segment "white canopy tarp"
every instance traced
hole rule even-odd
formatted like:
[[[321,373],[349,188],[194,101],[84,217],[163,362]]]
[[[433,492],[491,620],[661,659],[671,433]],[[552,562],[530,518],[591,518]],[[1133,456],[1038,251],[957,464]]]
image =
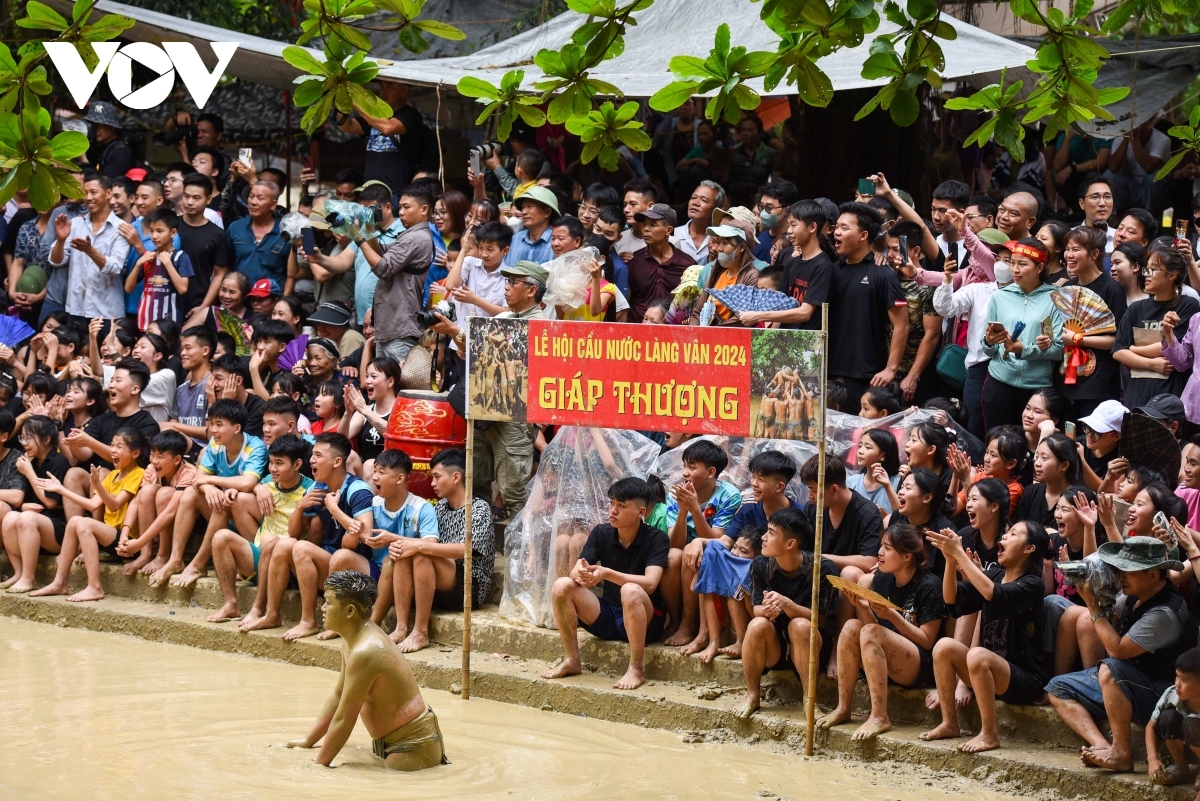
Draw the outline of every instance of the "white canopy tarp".
[[[671,57],[680,54],[705,56],[711,49],[717,27],[723,22],[730,25],[732,42],[754,50],[775,50],[779,38],[758,18],[758,7],[743,0],[660,0],[637,16],[637,25],[626,29],[624,54],[593,69],[593,77],[618,85],[628,97],[648,97],[673,79],[667,68]],[[508,69],[524,68],[526,87],[543,76],[531,60],[541,48],[560,49],[585,17],[568,11],[533,29],[468,56],[402,61],[381,61],[381,76],[426,86],[452,86],[466,74],[497,82]],[[107,0],[99,0],[94,13],[115,13],[132,17],[136,24],[122,36],[141,41],[239,42],[239,47],[226,71],[239,78],[288,90],[299,73],[281,58],[285,44]],[[945,78],[962,78],[1024,65],[1035,53],[1030,47],[984,31],[959,20],[947,18],[959,34],[954,41],[939,40],[946,57]],[[876,32],[857,48],[840,50],[818,62],[829,76],[835,90],[863,88],[884,83],[862,79],[861,68],[874,38],[897,29],[884,18]],[[209,66],[216,61],[206,46],[197,49]],[[772,94],[790,95],[791,89],[782,82]],[[750,84],[761,93],[761,80]],[[56,0],[54,4],[65,8],[65,0]]]

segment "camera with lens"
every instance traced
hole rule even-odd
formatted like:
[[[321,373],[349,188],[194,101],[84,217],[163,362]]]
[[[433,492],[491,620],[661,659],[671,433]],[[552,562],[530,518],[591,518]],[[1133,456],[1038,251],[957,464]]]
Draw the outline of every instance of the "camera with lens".
[[[1111,609],[1115,604],[1120,588],[1120,583],[1117,571],[1099,558],[1098,553],[1092,553],[1081,560],[1056,562],[1056,567],[1061,574],[1065,583],[1075,587],[1086,585],[1093,595],[1098,606],[1103,610]]]
[[[468,152],[472,155],[477,155],[481,162],[482,161],[504,153],[504,147],[503,143],[496,141],[492,141],[470,148]]]
[[[456,313],[454,305],[446,300],[442,300],[430,309],[417,312],[417,320],[423,328],[428,328],[441,322],[438,316],[439,314],[447,320],[452,322],[456,322]]]

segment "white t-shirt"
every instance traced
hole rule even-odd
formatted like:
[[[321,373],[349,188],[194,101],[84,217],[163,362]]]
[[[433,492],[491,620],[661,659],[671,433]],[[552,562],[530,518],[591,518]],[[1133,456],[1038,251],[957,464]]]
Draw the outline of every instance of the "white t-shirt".
[[[1145,149],[1150,156],[1158,158],[1164,163],[1171,157],[1171,145],[1169,137],[1157,129],[1152,129],[1149,140],[1145,144]],[[1126,145],[1126,153],[1125,160],[1120,171],[1138,179],[1145,177],[1147,173],[1133,154],[1131,145]],[[1114,149],[1120,142],[1114,140],[1113,145]]]
[[[163,368],[150,376],[149,382],[141,394],[140,401],[142,409],[146,411],[159,423],[167,421],[172,416],[176,393],[176,378],[174,372],[168,368]]]
[[[694,244],[689,228],[689,222],[674,229],[674,242],[678,248],[692,258],[698,264],[706,264],[709,260],[709,238],[706,234],[699,247]]]
[[[478,257],[464,256],[461,276],[463,285],[490,303],[506,307],[505,294],[506,282],[499,265],[495,270],[489,272]],[[465,328],[467,319],[474,316],[492,316],[477,305],[455,301],[457,322],[460,327]],[[457,350],[455,343],[451,342],[451,348]]]
[[[204,210],[204,218],[223,229],[223,219],[221,215],[213,209],[206,207]]]

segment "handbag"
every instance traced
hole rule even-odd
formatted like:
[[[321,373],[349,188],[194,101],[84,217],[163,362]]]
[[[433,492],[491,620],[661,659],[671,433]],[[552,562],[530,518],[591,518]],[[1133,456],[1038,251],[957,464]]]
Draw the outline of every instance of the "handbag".
[[[936,369],[939,376],[945,381],[957,389],[962,389],[965,385],[967,369],[965,363],[967,352],[966,348],[955,344],[948,344],[942,350],[937,360]]]

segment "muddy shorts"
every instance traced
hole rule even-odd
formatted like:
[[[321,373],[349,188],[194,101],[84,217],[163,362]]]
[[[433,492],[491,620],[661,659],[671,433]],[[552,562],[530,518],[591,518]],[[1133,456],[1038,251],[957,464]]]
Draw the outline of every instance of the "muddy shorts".
[[[428,706],[421,715],[382,738],[373,740],[373,751],[376,756],[389,762],[389,767],[397,770],[408,771],[422,770],[441,764],[450,764],[444,752],[444,743],[436,715]],[[396,755],[402,755],[399,759],[387,759]]]
[[[1133,721],[1143,726],[1148,722],[1162,694],[1173,682],[1173,677],[1158,681],[1153,681],[1137,668],[1122,660],[1105,658],[1097,666],[1081,671],[1054,677],[1045,686],[1045,691],[1051,695],[1066,700],[1073,700],[1079,703],[1097,720],[1105,719],[1107,715],[1098,676],[1101,665],[1106,665],[1122,692],[1131,703]]]
[[[1156,722],[1157,735],[1160,740],[1178,740],[1190,747],[1200,747],[1200,716],[1182,714],[1175,708],[1168,706],[1161,711]]]
[[[623,607],[600,598],[600,611],[597,619],[590,624],[579,623],[585,630],[602,640],[629,642],[623,619]],[[666,620],[665,611],[655,608],[648,622],[645,640],[646,644],[657,642],[662,636]]]

